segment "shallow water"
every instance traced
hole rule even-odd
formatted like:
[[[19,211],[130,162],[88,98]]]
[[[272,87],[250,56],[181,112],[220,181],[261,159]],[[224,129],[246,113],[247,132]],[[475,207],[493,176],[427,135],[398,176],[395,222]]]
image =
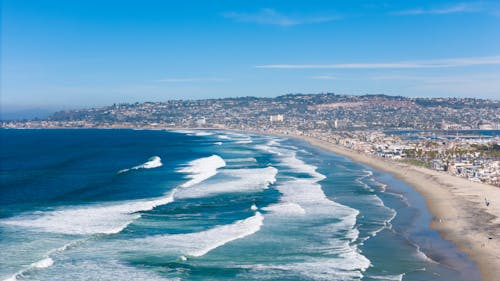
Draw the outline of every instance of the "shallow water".
[[[479,279],[477,268],[451,245],[427,226],[431,218],[421,197],[408,186],[386,174],[298,141],[272,137],[211,131],[185,131],[179,132],[124,130],[0,130],[2,147],[0,155],[0,238],[0,279],[16,278],[22,280],[236,280],[464,280]]]

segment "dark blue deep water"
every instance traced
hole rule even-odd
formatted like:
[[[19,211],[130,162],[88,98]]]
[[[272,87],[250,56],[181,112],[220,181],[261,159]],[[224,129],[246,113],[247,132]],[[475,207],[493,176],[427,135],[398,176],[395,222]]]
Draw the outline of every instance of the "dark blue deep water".
[[[410,187],[386,174],[298,141],[281,138],[220,131],[69,130],[0,130],[0,280],[479,280],[476,266],[428,226],[432,218],[420,196]]]

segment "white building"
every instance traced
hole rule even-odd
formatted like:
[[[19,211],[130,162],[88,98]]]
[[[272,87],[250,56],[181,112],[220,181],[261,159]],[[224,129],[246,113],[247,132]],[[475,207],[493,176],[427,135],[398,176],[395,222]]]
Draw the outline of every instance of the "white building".
[[[283,122],[284,120],[284,116],[282,114],[279,114],[275,115],[271,115],[270,118],[270,122]]]

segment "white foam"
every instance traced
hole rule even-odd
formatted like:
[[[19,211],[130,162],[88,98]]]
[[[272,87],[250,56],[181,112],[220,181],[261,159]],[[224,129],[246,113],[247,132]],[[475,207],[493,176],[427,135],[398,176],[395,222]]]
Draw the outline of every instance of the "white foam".
[[[16,281],[18,280],[17,277],[19,273],[17,273],[12,276],[6,279],[3,280],[5,281]]]
[[[269,206],[266,210],[270,210],[277,215],[283,215],[290,216],[295,215],[302,216],[306,214],[312,218],[322,218],[334,216],[341,220],[336,227],[341,229],[345,229],[355,231],[354,227],[356,223],[356,218],[359,213],[359,211],[328,199],[322,190],[320,185],[313,179],[295,179],[281,183],[275,187],[282,195],[278,204]],[[358,237],[354,237],[354,240]]]
[[[372,265],[369,260],[356,250],[355,251],[348,241],[331,238],[329,243],[320,248],[311,248],[312,252],[320,252],[324,257],[314,257],[308,256],[304,261],[300,262],[279,265],[271,264],[266,267],[269,269],[277,269],[290,272],[294,275],[301,275],[307,277],[306,279],[321,280],[351,280],[363,277],[363,272]],[[333,236],[327,232],[323,238]]]
[[[421,250],[420,246],[411,242],[410,242],[412,245],[416,247],[416,256],[420,258],[425,261],[438,264],[437,263],[439,262],[437,262],[428,256]]]
[[[31,264],[31,267],[40,269],[49,267],[53,265],[54,263],[53,259],[49,257],[48,257],[41,260]]]
[[[146,200],[136,200],[104,205],[92,205],[81,207],[64,207],[53,211],[41,212],[20,215],[20,216],[1,221],[1,223],[11,225],[32,228],[45,232],[81,235],[95,234],[99,233],[104,234],[111,234],[118,233],[126,227],[134,220],[142,216],[137,212],[150,210],[158,206],[167,204],[173,201],[173,193],[165,196]]]
[[[187,177],[191,179],[180,186],[182,187],[189,187],[199,183],[217,174],[217,169],[226,166],[226,162],[218,155],[211,155],[213,156],[197,159],[192,161],[188,163],[188,166],[177,170],[179,172],[188,174]]]
[[[361,180],[365,177],[360,177],[362,178],[357,178],[355,181],[359,184],[367,191],[371,192],[375,192],[375,190],[371,188],[368,184],[365,183]]]
[[[359,232],[356,228],[356,221],[359,211],[331,200],[324,193],[319,182],[327,177],[319,173],[316,166],[306,163],[297,157],[296,149],[284,147],[278,141],[273,139],[265,145],[259,145],[255,148],[274,154],[279,161],[278,166],[286,168],[295,173],[308,174],[310,178],[291,177],[289,180],[281,182],[274,187],[282,194],[280,202],[263,209],[270,211],[270,215],[274,215],[278,217],[289,216],[296,216],[302,219],[331,221],[332,217],[338,219],[338,221],[310,228],[311,235],[322,237],[323,241],[328,241],[328,246],[322,245],[311,245],[311,247],[321,247],[317,249],[311,249],[315,252],[319,251],[338,256],[338,258],[326,257],[318,260],[310,259],[301,263],[281,265],[271,265],[270,268],[298,273],[312,279],[339,280],[350,280],[363,277],[363,273],[371,264],[369,260],[360,253],[355,242],[359,236]]]
[[[318,182],[326,178],[324,175],[316,171],[317,167],[306,163],[298,158],[294,150],[287,149],[281,146],[277,147],[272,145],[280,145],[278,141],[273,139],[265,146],[256,146],[259,148],[277,155],[281,165],[283,165],[295,172],[309,174],[312,178],[294,178],[276,186],[276,189],[282,194],[281,203],[286,203],[289,205],[281,205],[287,207],[295,206],[290,204],[299,205],[307,214],[322,215],[330,215],[335,212],[340,218],[349,219],[349,225],[354,226],[356,217],[359,211],[337,203],[327,198]],[[296,214],[303,214],[299,210]],[[299,208],[292,207],[297,210]]]
[[[249,135],[240,133],[232,132],[226,132],[227,135],[238,138],[245,138],[249,137]]]
[[[161,158],[158,156],[154,156],[150,158],[149,157],[148,161],[140,165],[132,167],[132,168],[120,170],[118,173],[123,173],[127,172],[131,170],[145,169],[149,169],[156,168],[162,166]]]
[[[263,279],[271,279],[275,280],[286,279],[290,279],[290,274],[296,278],[294,279],[329,280],[360,280],[363,276],[362,271],[356,270],[359,265],[358,265],[343,257],[338,258],[331,258],[317,259],[311,258],[306,262],[301,262],[282,264],[263,264],[243,265],[238,267],[249,269],[248,273],[253,277],[257,276]],[[294,276],[300,276],[303,278],[298,278]]]
[[[232,140],[237,144],[245,144],[252,143],[253,141],[252,137],[249,136],[249,135],[227,132],[227,133],[219,135],[218,136],[219,139]]]
[[[298,215],[302,215],[306,214],[306,211],[299,204],[288,202],[284,202],[286,203],[279,203],[271,205],[267,207],[263,208],[263,210],[270,212],[272,212],[276,214],[288,216],[288,215],[293,216]]]
[[[17,272],[10,277],[6,279],[3,280],[6,281],[14,281],[18,280],[18,277],[22,277],[23,275],[24,274],[32,270],[37,269],[42,269],[47,268],[53,265],[54,263],[53,259],[49,257],[47,257],[31,264],[25,269]]]
[[[287,149],[282,146],[260,145],[257,145],[256,148],[273,154],[279,157],[281,164],[286,166],[290,168],[295,172],[304,173],[308,174],[316,180],[314,181],[320,181],[326,178],[323,174],[316,171],[318,167],[310,164],[306,163],[297,157],[296,150]],[[275,143],[279,145],[279,142],[273,140],[268,143]]]
[[[53,265],[58,267],[51,271],[40,272],[34,279],[39,280],[64,281],[93,280],[143,280],[154,281],[181,280],[178,278],[173,278],[173,279],[158,275],[156,272],[143,268],[135,266],[127,266],[127,264],[122,261],[115,260],[111,258],[105,259],[100,258],[98,259],[69,259],[55,265]]]
[[[373,176],[373,172],[369,170],[363,170],[364,174],[365,173],[364,177],[369,177]]]
[[[250,138],[245,138],[235,141],[236,144],[246,144],[253,143],[253,140]]]
[[[226,159],[225,161],[228,163],[232,163],[249,162],[255,163],[258,161],[255,158],[251,157],[247,157],[245,158],[238,158]]]
[[[219,146],[223,144],[222,142],[216,142],[213,144],[218,145],[219,145]]]
[[[267,168],[245,169],[227,169],[220,172],[220,176],[226,176],[222,179],[217,181],[207,182],[195,185],[185,189],[179,189],[176,193],[175,198],[198,198],[210,196],[218,194],[244,192],[253,192],[260,191],[267,188],[276,181],[277,169],[273,167],[265,167]]]
[[[316,181],[320,181],[326,178],[326,176],[316,171],[318,167],[308,164],[298,158],[297,157],[295,152],[293,152],[291,153],[285,157],[283,157],[282,162],[294,170],[301,173],[306,173],[312,176]]]
[[[196,133],[195,131],[191,130],[172,130],[171,132],[179,133],[184,134],[192,134]]]
[[[198,131],[193,134],[196,136],[209,136],[214,134],[214,133],[206,131]]]
[[[44,254],[42,259],[38,261],[32,263],[24,269],[20,270],[9,278],[8,278],[3,281],[13,281],[18,280],[18,277],[21,277],[26,273],[32,270],[37,269],[42,269],[47,268],[53,265],[55,261],[50,257],[54,254],[62,252],[73,246],[87,241],[87,239],[79,239],[81,240],[72,241],[63,245],[63,246],[53,249]],[[29,250],[25,249],[19,249],[25,252],[30,252]]]
[[[281,139],[272,139],[268,141],[267,145],[270,146],[279,146],[281,141],[283,140]]]
[[[364,179],[369,178],[372,182],[376,182],[375,181],[372,177],[373,176],[373,172],[369,170],[363,170],[364,174],[357,178],[355,181],[361,185],[364,189],[370,192],[375,192],[375,190],[366,183],[365,184]]]
[[[403,274],[395,275],[372,275],[368,276],[369,278],[378,280],[393,281],[402,281],[405,274],[404,272]]]
[[[150,248],[163,253],[165,252],[177,254],[181,256],[201,257],[212,250],[222,246],[230,242],[253,234],[260,230],[263,224],[264,218],[261,213],[256,212],[254,216],[233,223],[228,225],[221,225],[204,231],[193,233],[154,236],[140,239],[136,239],[132,242],[140,249]]]
[[[158,206],[170,203],[174,200],[174,195],[176,189],[169,194],[161,197],[148,199],[125,201],[118,203],[103,204],[97,205],[63,207],[53,211],[28,213],[12,218],[0,221],[0,223],[17,226],[36,229],[40,231],[47,232],[78,235],[101,234],[111,234],[118,233],[128,226],[132,222],[142,216],[137,212],[144,211],[148,211]],[[216,169],[225,165],[224,160],[218,156],[214,155],[209,157],[198,159],[190,162],[188,167],[182,169],[179,171],[191,173],[189,181],[181,186],[187,187],[196,184],[216,174]],[[158,164],[159,159],[153,159],[140,166],[152,167]]]
[[[394,209],[389,208],[385,207],[391,212],[391,216],[381,224],[379,228],[374,230],[370,232],[370,236],[373,237],[374,237],[381,231],[387,228],[387,229],[391,229],[392,228],[391,221],[396,217],[397,213]],[[371,237],[368,237],[364,240],[366,240]]]
[[[387,187],[387,184],[380,183],[376,184],[379,186],[381,192],[385,192]]]

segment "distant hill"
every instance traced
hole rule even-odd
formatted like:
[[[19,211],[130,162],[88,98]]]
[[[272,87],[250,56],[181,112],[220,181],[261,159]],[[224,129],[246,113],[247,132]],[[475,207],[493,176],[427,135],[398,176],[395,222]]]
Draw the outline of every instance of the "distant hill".
[[[51,110],[36,108],[32,109],[15,110],[11,111],[0,111],[0,120],[4,121],[15,120],[26,120],[41,119],[45,119],[55,112],[55,110]]]
[[[102,107],[59,111],[47,117],[43,126],[68,127],[218,127],[254,130],[268,128],[306,131],[310,130],[323,131],[342,129],[356,130],[361,129],[423,129],[428,130],[445,129],[449,130],[496,129],[500,128],[500,101],[468,98],[417,98],[381,95],[340,95],[332,93],[308,94],[286,94],[273,98],[244,97],[197,100],[171,100],[160,102],[123,103]],[[5,126],[20,127],[24,124],[6,124]],[[39,126],[32,122],[25,126]]]

